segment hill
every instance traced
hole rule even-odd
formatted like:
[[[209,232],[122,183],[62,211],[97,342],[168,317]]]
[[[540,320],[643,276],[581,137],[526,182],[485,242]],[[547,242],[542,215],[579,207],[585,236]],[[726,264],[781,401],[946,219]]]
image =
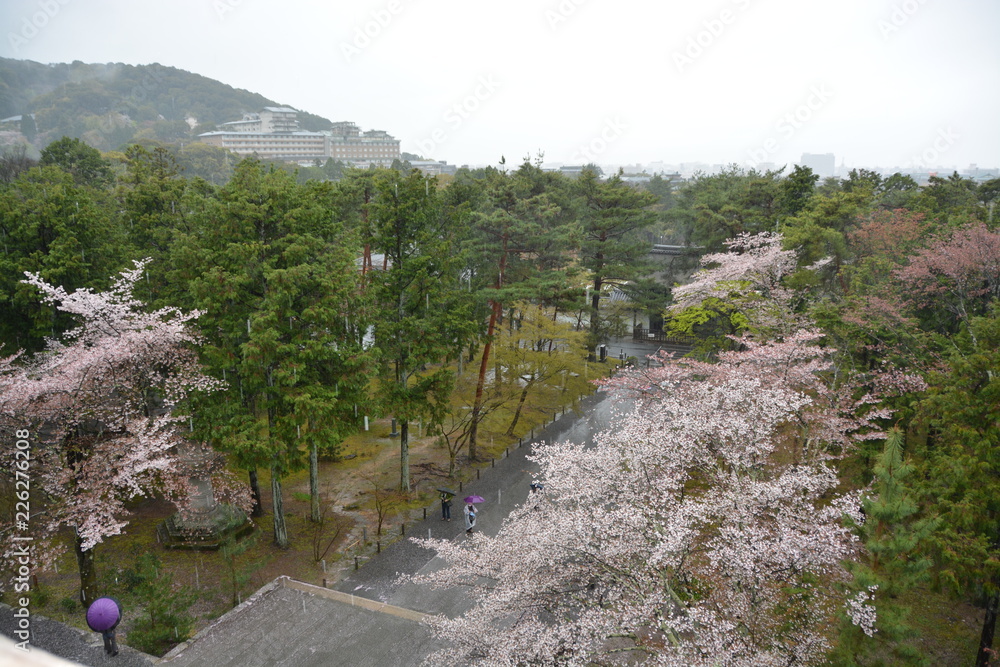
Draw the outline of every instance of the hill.
[[[0,57],[0,118],[34,113],[35,134],[27,133],[37,149],[63,136],[78,138],[101,150],[112,150],[131,142],[149,140],[171,143],[191,140],[198,133],[215,129],[215,124],[238,119],[246,112],[259,111],[262,107],[287,105],[249,91],[235,88],[215,80],[183,70],[158,64],[130,65],[120,63],[88,64],[76,61],[70,64],[46,64]],[[331,120],[301,111],[298,117],[303,130],[329,129]]]

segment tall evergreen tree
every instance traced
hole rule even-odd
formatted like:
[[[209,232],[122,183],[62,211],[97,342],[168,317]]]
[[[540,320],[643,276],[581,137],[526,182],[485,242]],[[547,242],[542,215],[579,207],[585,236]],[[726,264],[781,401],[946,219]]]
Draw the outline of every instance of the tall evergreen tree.
[[[122,267],[127,256],[126,240],[118,219],[110,214],[106,193],[92,187],[76,183],[70,174],[57,167],[49,166],[29,169],[0,191],[0,291],[4,303],[3,314],[0,318],[0,340],[11,353],[21,348],[33,351],[43,347],[45,337],[56,337],[72,325],[72,319],[47,304],[37,302],[35,289],[22,283],[26,271],[39,274],[42,279],[70,290],[86,287],[99,288],[106,286],[108,278]]]
[[[833,657],[834,665],[884,665],[883,655],[890,652],[896,660],[893,664],[924,665],[929,664],[917,645],[917,633],[908,622],[909,608],[900,602],[899,597],[927,580],[931,561],[922,549],[937,524],[937,520],[919,517],[919,509],[908,488],[908,480],[915,468],[903,459],[904,434],[900,428],[892,428],[874,468],[875,476],[872,492],[862,500],[865,521],[854,526],[865,547],[865,552],[859,560],[847,564],[852,576],[850,588],[853,593],[871,600],[877,615],[873,634],[868,634],[846,617],[841,624],[839,643]]]
[[[459,250],[458,240],[461,230],[454,216],[446,214],[434,180],[413,172],[405,177],[395,170],[381,170],[376,176],[376,198],[372,206],[373,248],[386,256],[385,269],[369,272],[380,316],[374,320],[374,337],[381,363],[377,395],[384,413],[399,420],[400,456],[400,490],[410,491],[409,460],[409,424],[416,419],[426,419],[431,426],[443,420],[455,374],[440,365],[459,354],[464,343],[476,330],[468,292],[461,289],[460,280],[464,261]]]
[[[1000,600],[1000,462],[996,453],[1000,450],[1000,421],[997,410],[1000,400],[1000,308],[995,303],[988,316],[970,318],[969,333],[953,337],[954,348],[945,371],[931,378],[929,395],[921,407],[921,416],[930,427],[930,436],[920,467],[922,500],[929,510],[941,516],[942,523],[933,540],[938,578],[986,607],[976,666],[983,667],[989,663]]]
[[[505,305],[520,300],[543,300],[568,290],[567,280],[574,226],[557,203],[557,195],[551,183],[545,184],[539,178],[541,170],[527,162],[514,174],[492,169],[486,181],[482,207],[474,216],[476,233],[472,243],[478,275],[489,304],[489,315],[471,418],[468,454],[473,461],[477,456],[477,438],[486,380],[496,328]]]
[[[622,180],[620,173],[602,183],[593,171],[585,170],[577,183],[585,207],[580,254],[580,265],[591,273],[593,282],[590,297],[590,338],[588,344],[590,360],[596,359],[596,347],[604,337],[600,306],[605,287],[620,285],[644,276],[649,270],[647,255],[651,245],[641,233],[655,222],[656,216],[649,208],[657,201],[651,193],[634,189]]]
[[[256,502],[261,503],[256,471],[260,465],[270,468],[275,543],[283,548],[289,544],[282,503],[281,479],[290,471],[302,466],[307,455],[325,446],[335,446],[346,430],[345,415],[364,386],[366,361],[361,342],[365,324],[357,319],[364,311],[357,302],[356,240],[332,219],[321,193],[296,184],[290,174],[265,168],[261,163],[247,159],[238,166],[233,179],[199,212],[192,233],[181,235],[172,254],[177,268],[174,278],[188,287],[195,306],[205,311],[202,324],[206,340],[204,359],[213,374],[229,383],[228,391],[200,406],[197,422],[204,436],[218,441],[218,447],[235,452],[238,462],[249,471]]]

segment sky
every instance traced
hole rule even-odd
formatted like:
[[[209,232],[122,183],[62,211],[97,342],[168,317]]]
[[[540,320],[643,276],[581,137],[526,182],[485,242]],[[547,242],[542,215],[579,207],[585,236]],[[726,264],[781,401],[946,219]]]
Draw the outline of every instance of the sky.
[[[0,4],[0,56],[50,63],[63,62],[161,64],[188,70],[311,113],[389,132],[401,141],[401,150],[460,165],[512,164],[542,155],[546,164],[678,164],[696,162],[762,167],[798,163],[803,153],[832,153],[845,168],[1000,167],[1000,1],[996,0],[659,0],[360,0],[3,0]]]

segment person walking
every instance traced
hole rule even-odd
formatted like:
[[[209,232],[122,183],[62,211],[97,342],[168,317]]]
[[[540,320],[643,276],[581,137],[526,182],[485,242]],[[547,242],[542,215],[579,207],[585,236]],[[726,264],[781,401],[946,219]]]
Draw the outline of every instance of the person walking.
[[[451,521],[452,494],[441,492],[441,502],[442,520],[447,521]]]
[[[471,535],[472,531],[476,524],[476,515],[475,506],[471,503],[467,503],[464,509],[466,532],[467,535]]]
[[[108,597],[102,597],[93,601],[88,608],[86,614],[86,622],[93,631],[101,633],[103,639],[105,652],[110,656],[116,656],[119,651],[116,636],[116,629],[122,619],[122,608],[116,599]]]

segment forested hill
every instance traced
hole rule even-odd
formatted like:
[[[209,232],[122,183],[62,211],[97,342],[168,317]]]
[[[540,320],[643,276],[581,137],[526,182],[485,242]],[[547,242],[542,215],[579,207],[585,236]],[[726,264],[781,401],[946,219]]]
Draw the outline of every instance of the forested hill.
[[[77,61],[70,64],[45,64],[24,60],[0,58],[0,118],[28,114],[35,114],[35,131],[28,135],[37,149],[62,136],[78,138],[101,150],[112,150],[132,141],[153,140],[169,143],[187,140],[198,133],[215,129],[216,124],[240,118],[244,112],[257,111],[263,106],[294,105],[291,101],[275,101],[253,92],[236,88],[194,73],[164,65],[88,64]],[[312,130],[328,129],[331,120],[300,111],[298,118],[303,129]]]

